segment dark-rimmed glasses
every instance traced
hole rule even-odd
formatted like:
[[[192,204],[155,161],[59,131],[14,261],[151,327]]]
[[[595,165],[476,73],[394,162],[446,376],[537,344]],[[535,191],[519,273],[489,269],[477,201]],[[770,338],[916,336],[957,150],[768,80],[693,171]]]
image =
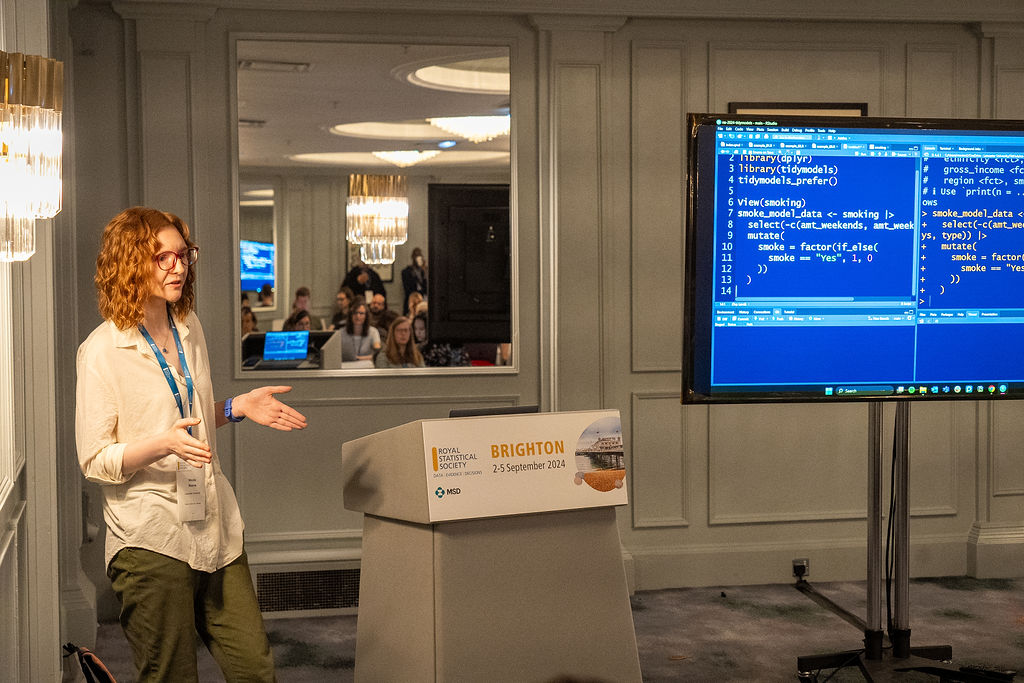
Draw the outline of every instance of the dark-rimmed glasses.
[[[196,246],[192,246],[183,251],[178,253],[170,251],[162,252],[155,255],[153,259],[161,270],[170,271],[175,268],[179,260],[183,262],[186,266],[192,266],[198,259],[199,248]]]

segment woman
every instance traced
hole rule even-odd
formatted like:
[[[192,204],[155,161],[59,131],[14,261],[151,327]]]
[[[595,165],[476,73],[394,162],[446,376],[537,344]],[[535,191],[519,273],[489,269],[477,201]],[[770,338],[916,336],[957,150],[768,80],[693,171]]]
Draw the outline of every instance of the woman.
[[[372,361],[374,356],[381,347],[380,337],[376,328],[368,323],[368,310],[363,297],[356,296],[350,306],[345,328],[341,330],[342,362]]]
[[[411,318],[417,314],[417,308],[419,304],[425,301],[423,295],[414,291],[407,297],[404,315]]]
[[[408,307],[409,296],[414,292],[419,292],[425,299],[427,296],[427,273],[425,260],[422,251],[420,247],[415,247],[411,254],[411,263],[401,271],[401,275],[404,293],[404,304],[406,307],[402,314],[412,314]]]
[[[311,330],[311,317],[307,310],[300,308],[294,311],[282,324],[282,330],[286,331]]]
[[[337,312],[332,316],[331,327],[332,330],[340,329],[345,326],[348,316],[349,309],[354,295],[350,287],[342,286],[336,295]]]
[[[379,368],[399,368],[424,367],[424,360],[413,338],[412,323],[407,317],[400,316],[393,321],[389,328],[383,352],[377,354],[375,365]]]
[[[273,681],[273,661],[243,548],[242,523],[234,494],[219,465],[215,428],[246,419],[284,431],[306,427],[305,417],[273,396],[291,390],[286,386],[261,387],[215,404],[204,332],[194,311],[197,247],[189,240],[189,227],[173,214],[135,206],[120,213],[104,229],[95,279],[102,322],[78,348],[76,436],[80,466],[86,478],[101,485],[107,529],[105,555],[108,576],[122,607],[119,621],[132,648],[139,681],[197,681],[196,634],[203,640],[229,680]]]
[[[258,322],[256,317],[251,308],[247,306],[243,306],[241,310],[241,329],[243,338],[246,334],[258,332]]]
[[[416,313],[412,321],[415,342],[421,351],[424,349],[428,341],[427,326],[427,313]]]

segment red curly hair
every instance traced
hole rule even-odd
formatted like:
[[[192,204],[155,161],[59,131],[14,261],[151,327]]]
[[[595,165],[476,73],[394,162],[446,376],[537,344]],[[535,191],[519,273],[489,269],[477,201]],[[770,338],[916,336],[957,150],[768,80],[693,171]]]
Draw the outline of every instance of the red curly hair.
[[[126,330],[144,321],[144,307],[149,297],[154,265],[152,259],[159,245],[157,234],[166,227],[175,227],[189,248],[195,246],[189,239],[190,232],[187,224],[175,215],[145,207],[133,207],[123,211],[111,220],[104,229],[95,278],[99,310],[104,319],[112,321],[120,330]],[[171,305],[172,315],[181,321],[193,310],[195,298],[194,284],[196,275],[194,268],[190,267],[187,272],[180,299]]]

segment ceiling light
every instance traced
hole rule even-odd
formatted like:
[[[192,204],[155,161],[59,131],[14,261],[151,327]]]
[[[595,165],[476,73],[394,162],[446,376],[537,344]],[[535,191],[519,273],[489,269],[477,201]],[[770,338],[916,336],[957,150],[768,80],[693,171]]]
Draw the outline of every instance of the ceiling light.
[[[387,122],[371,121],[335,125],[330,128],[330,132],[335,135],[360,138],[388,140],[427,140],[443,138],[445,134],[421,119],[416,120]]]
[[[474,116],[433,118],[427,119],[432,125],[454,135],[465,138],[475,143],[485,142],[502,135],[508,135],[510,131],[510,116],[506,115],[498,116]]]
[[[422,87],[450,91],[483,94],[506,94],[510,92],[509,60],[507,55],[495,57],[487,57],[463,60],[441,64],[433,64],[414,69],[405,76],[410,83]]]
[[[349,178],[346,208],[346,224],[347,242],[360,245],[360,257],[363,262],[370,265],[395,263],[395,246],[406,243],[408,234],[408,214],[407,181],[405,176],[386,175],[352,174]]]
[[[372,154],[376,157],[400,167],[408,167],[420,162],[434,157],[440,154],[440,150],[397,150],[393,151],[373,151]]]
[[[326,165],[351,168],[382,167],[386,163],[367,152],[318,152],[294,154],[287,157],[292,163]],[[509,151],[495,150],[450,150],[428,161],[424,161],[422,165],[431,167],[438,166],[482,165],[492,166],[499,161],[507,163],[510,157]]]
[[[35,252],[35,227],[37,219],[53,218],[62,208],[62,135],[63,63],[46,57],[0,51],[0,81],[5,85],[0,104],[0,261],[25,261]]]
[[[457,145],[457,142],[453,140],[445,140],[438,143],[437,144],[438,147],[444,149],[449,149]]]

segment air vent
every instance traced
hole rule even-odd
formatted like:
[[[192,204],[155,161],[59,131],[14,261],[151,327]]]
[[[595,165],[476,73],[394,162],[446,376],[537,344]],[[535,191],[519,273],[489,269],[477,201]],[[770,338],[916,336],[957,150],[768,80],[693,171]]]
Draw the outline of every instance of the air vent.
[[[305,62],[292,62],[282,61],[241,59],[238,63],[238,67],[240,71],[258,71],[288,73],[303,73],[311,70],[311,63]]]
[[[261,613],[275,613],[279,616],[302,616],[314,613],[318,615],[354,613],[358,605],[360,569],[342,569],[293,571],[257,571],[256,576],[257,595]]]

